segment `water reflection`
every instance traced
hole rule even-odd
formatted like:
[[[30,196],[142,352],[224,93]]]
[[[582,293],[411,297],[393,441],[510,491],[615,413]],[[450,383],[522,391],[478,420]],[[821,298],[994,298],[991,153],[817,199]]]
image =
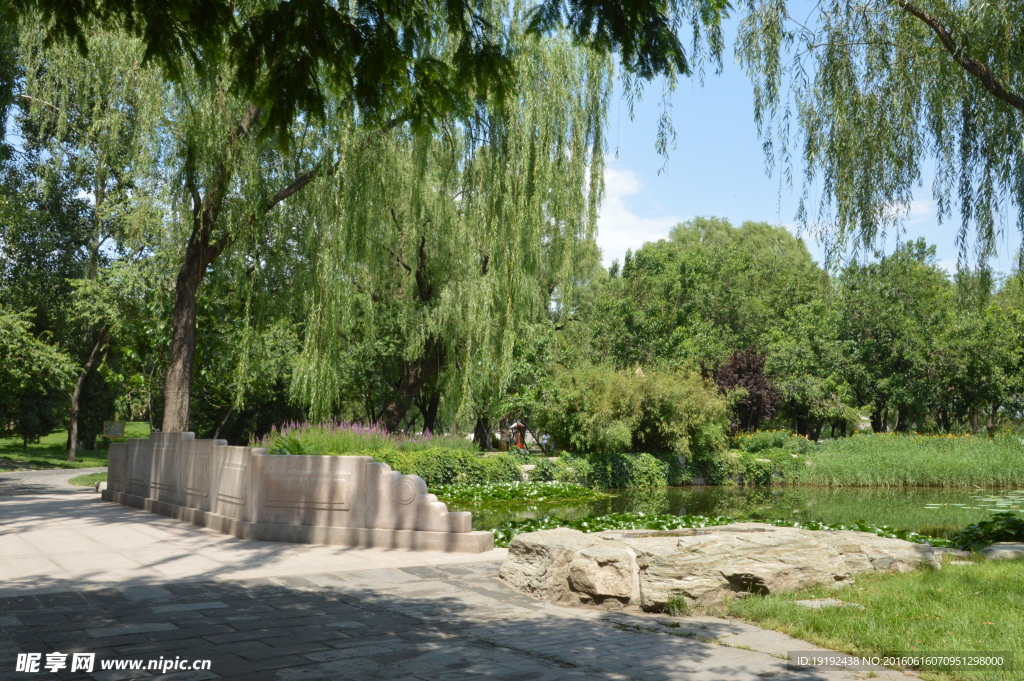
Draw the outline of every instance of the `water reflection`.
[[[719,487],[670,487],[645,490],[611,491],[616,496],[595,501],[521,505],[450,505],[453,510],[468,510],[474,512],[474,529],[490,529],[507,521],[551,516],[568,520],[573,520],[615,512],[632,512],[730,516],[752,519],[793,519],[831,523],[862,521],[946,537],[969,524],[988,517],[992,510],[1020,509],[1024,504],[1024,491],[950,490],[931,488]]]

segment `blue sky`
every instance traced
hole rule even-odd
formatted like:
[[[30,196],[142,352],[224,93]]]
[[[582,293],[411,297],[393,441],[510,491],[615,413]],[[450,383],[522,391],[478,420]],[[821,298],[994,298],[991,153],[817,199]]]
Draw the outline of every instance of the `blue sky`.
[[[681,80],[672,98],[672,117],[678,137],[667,163],[654,149],[661,94],[660,84],[649,85],[643,100],[635,105],[632,121],[625,101],[614,97],[609,115],[606,193],[597,228],[605,265],[622,258],[627,249],[637,250],[645,242],[664,238],[675,223],[696,216],[723,216],[737,225],[746,220],[765,221],[786,226],[794,232],[799,188],[779,190],[779,174],[766,175],[764,157],[754,120],[750,82],[727,50],[723,74],[706,76],[703,88],[696,79]],[[938,224],[929,179],[916,192],[905,227],[904,239],[923,237],[936,246],[939,263],[949,271],[955,271],[958,251],[955,240],[959,220]],[[1012,223],[1004,231],[993,267],[996,271],[1009,272],[1021,239]],[[820,262],[822,250],[813,238],[803,235],[812,253]],[[890,253],[896,242],[891,235],[883,249]]]

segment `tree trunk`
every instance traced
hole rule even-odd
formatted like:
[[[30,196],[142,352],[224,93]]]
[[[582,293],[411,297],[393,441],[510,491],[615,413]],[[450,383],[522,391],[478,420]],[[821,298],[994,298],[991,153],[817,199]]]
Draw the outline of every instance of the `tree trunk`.
[[[873,408],[871,412],[870,418],[872,429],[874,433],[882,433],[886,432],[886,422],[884,405],[881,407]]]
[[[474,431],[474,440],[483,451],[488,452],[493,451],[491,440],[491,433],[486,418],[480,417],[477,421]]]
[[[428,395],[420,409],[423,420],[423,432],[432,434],[435,432],[437,417],[439,406],[440,393],[435,390]]]
[[[194,231],[176,281],[175,300],[172,321],[172,334],[170,362],[165,384],[165,402],[162,428],[163,432],[184,432],[189,428],[190,391],[193,373],[193,366],[196,347],[197,295],[205,273],[205,268],[213,259],[203,257],[209,249],[208,236]]]
[[[216,428],[212,439],[216,440],[218,438],[220,430],[224,427],[232,413],[235,405],[231,404],[225,415],[221,420]]]
[[[82,390],[88,374],[94,366],[99,353],[106,341],[106,337],[109,330],[109,326],[104,326],[100,331],[96,342],[76,382],[71,399],[67,446],[67,461],[74,461],[78,444],[78,426],[80,410],[80,402]]]
[[[428,382],[439,374],[444,364],[444,353],[440,342],[435,338],[431,338],[426,343],[423,356],[413,361],[403,362],[402,378],[398,389],[396,398],[384,408],[381,418],[381,423],[388,432],[394,432],[398,430],[421,390]]]

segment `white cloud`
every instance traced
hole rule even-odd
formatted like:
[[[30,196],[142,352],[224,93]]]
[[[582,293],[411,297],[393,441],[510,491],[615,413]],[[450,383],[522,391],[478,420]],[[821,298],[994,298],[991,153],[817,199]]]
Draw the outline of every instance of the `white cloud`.
[[[646,242],[666,238],[671,228],[683,220],[675,216],[641,217],[626,202],[627,197],[642,196],[643,185],[637,174],[628,168],[609,165],[604,169],[605,194],[598,218],[597,242],[602,252],[602,261],[607,268],[614,259],[622,262],[627,249],[637,250]],[[638,202],[644,202],[642,197]]]
[[[909,205],[905,224],[909,227],[928,221],[934,222],[936,218],[937,203],[931,199],[914,199]]]

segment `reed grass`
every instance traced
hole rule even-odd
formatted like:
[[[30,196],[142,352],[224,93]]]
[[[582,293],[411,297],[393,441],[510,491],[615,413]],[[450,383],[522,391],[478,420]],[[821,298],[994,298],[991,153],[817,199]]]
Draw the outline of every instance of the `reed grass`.
[[[907,486],[968,488],[975,487],[1018,487],[1024,485],[1024,446],[1018,434],[1001,433],[993,437],[981,435],[945,436],[889,434],[861,435],[826,442],[815,449],[798,478],[799,483],[834,486],[902,487]]]

